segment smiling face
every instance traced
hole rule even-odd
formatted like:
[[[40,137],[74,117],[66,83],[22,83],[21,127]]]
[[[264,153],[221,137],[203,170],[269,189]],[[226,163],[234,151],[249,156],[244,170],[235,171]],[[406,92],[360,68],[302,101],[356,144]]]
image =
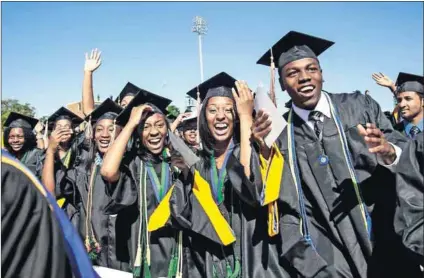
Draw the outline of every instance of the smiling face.
[[[54,130],[63,130],[72,129],[72,122],[66,119],[63,119],[56,121],[55,125]],[[71,135],[62,138],[61,143],[66,143],[71,139]]]
[[[110,146],[112,141],[112,138],[114,128],[113,124],[113,120],[109,119],[103,119],[99,121],[96,124],[94,131],[94,140],[97,146],[98,151],[102,154],[106,153]],[[121,130],[121,127],[117,126],[116,127],[115,134],[115,138],[113,138],[114,139],[118,136]]]
[[[11,148],[14,152],[18,152],[21,151],[25,143],[25,139],[24,132],[22,128],[12,128],[10,131],[8,138],[8,142]]]
[[[225,142],[231,139],[233,135],[234,119],[234,111],[233,106],[234,104],[232,99],[228,97],[211,97],[208,102],[205,110],[208,127],[212,135],[217,143]]]
[[[280,76],[280,82],[282,81],[285,89],[286,89],[294,104],[300,108],[310,110],[314,109],[320,99],[323,79],[322,78],[322,73],[318,61],[313,58],[304,58],[292,62],[286,65],[281,69]]]
[[[167,133],[167,129],[166,120],[164,115],[159,113],[155,113],[147,118],[144,123],[142,134],[142,143],[151,153],[156,155],[161,153],[164,147],[165,140]]]
[[[197,144],[196,140],[197,136],[197,129],[195,128],[191,128],[193,129],[188,129],[183,132],[183,137],[186,142],[191,145],[195,145]]]
[[[417,117],[421,119],[423,117],[423,113],[424,99],[419,96],[416,92],[408,91],[404,92],[402,92],[397,95],[397,101],[400,112],[401,115],[403,119],[405,119],[410,122],[417,118]]]

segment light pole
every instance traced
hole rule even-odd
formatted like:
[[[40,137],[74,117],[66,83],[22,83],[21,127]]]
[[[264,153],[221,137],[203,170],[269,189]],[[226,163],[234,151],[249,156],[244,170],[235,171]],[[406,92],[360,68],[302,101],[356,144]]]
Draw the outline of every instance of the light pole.
[[[199,58],[200,64],[200,70],[201,84],[204,80],[203,65],[202,42],[202,36],[206,35],[207,33],[207,23],[202,17],[198,16],[196,16],[193,20],[192,32],[197,33],[198,35]],[[188,106],[189,110],[192,106],[193,108],[192,100],[189,96],[188,98]]]

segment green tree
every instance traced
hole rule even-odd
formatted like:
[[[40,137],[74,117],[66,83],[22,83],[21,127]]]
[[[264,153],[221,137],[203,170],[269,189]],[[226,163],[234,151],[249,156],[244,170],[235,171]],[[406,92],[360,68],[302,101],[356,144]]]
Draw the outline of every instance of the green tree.
[[[177,117],[180,113],[180,109],[174,105],[169,105],[166,110],[167,110],[168,114],[167,116],[172,116]]]
[[[14,112],[33,117],[35,116],[36,109],[28,103],[23,104],[18,101],[19,100],[11,99],[5,99],[1,101],[1,119],[2,127],[3,127],[6,120],[10,113],[10,112]]]

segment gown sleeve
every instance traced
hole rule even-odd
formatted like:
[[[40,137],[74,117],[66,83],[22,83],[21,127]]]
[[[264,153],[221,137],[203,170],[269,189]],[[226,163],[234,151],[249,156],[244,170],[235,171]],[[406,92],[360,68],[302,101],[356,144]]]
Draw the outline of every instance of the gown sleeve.
[[[402,242],[412,253],[418,259],[420,264],[424,265],[423,231],[424,219],[424,203],[423,199],[424,189],[424,161],[423,136],[414,141],[410,141],[408,145],[404,150],[397,168],[396,181],[396,188],[399,202],[397,207],[394,224],[396,232],[402,237]]]
[[[65,246],[59,226],[55,219],[47,201],[35,187],[29,178],[12,166],[2,163],[2,180],[1,184],[2,192],[1,198],[2,218],[1,228],[2,238],[2,277],[72,277],[70,272],[69,263],[66,257]]]

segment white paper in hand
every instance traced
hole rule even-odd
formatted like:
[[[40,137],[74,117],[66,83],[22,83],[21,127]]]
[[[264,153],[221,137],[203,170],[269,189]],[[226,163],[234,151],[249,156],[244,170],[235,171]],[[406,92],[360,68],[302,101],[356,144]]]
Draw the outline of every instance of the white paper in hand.
[[[287,124],[287,123],[275,106],[263,86],[259,86],[256,91],[254,103],[254,107],[257,113],[262,109],[269,114],[272,121],[270,133],[264,138],[265,144],[270,148],[281,133]]]

